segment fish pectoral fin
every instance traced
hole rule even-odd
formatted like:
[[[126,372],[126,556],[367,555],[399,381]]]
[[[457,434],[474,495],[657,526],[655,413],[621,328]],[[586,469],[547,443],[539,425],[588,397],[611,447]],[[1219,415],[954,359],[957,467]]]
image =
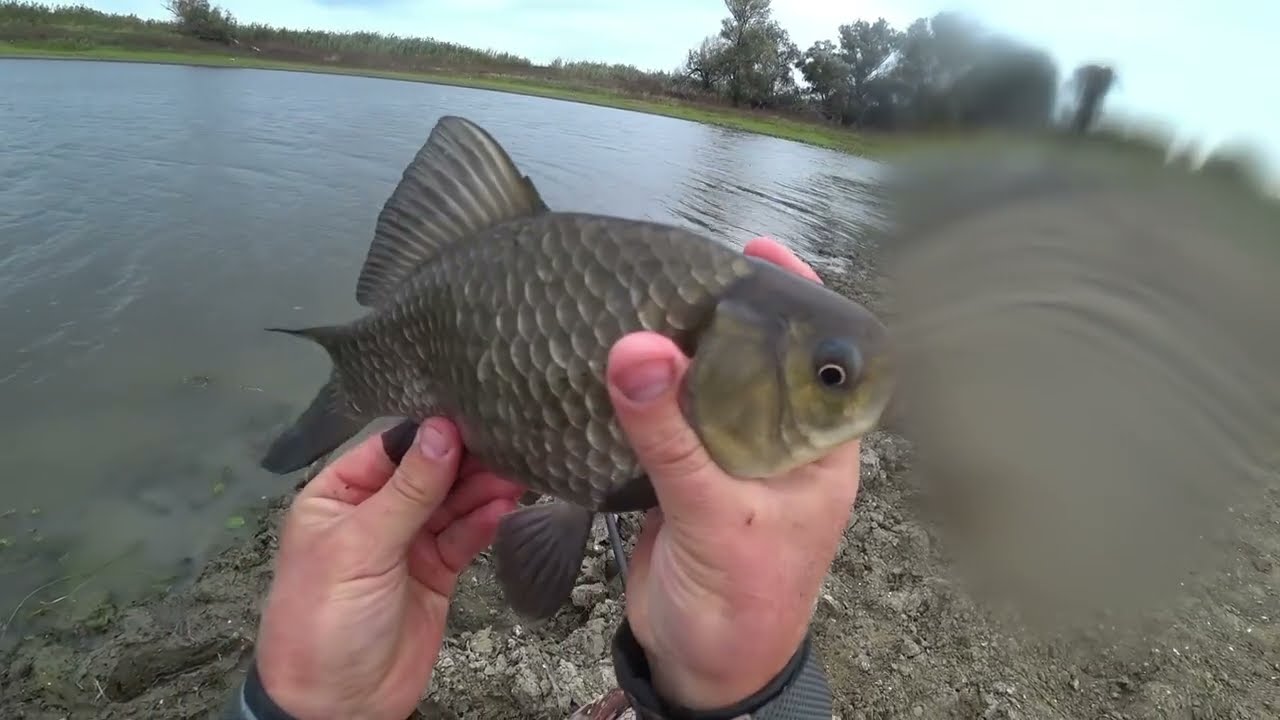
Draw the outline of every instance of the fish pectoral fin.
[[[530,619],[542,619],[552,616],[567,602],[580,571],[594,516],[593,511],[560,501],[523,507],[507,515],[500,522],[494,544],[496,575],[508,604],[519,614]]]
[[[459,117],[445,116],[438,121],[425,143],[403,173],[401,179],[378,216],[371,246],[357,283],[356,299],[362,306],[377,307],[391,297],[406,278],[448,246],[464,241],[484,230],[507,221],[546,213],[548,209],[531,179],[521,173],[505,150],[489,133],[472,122]]]

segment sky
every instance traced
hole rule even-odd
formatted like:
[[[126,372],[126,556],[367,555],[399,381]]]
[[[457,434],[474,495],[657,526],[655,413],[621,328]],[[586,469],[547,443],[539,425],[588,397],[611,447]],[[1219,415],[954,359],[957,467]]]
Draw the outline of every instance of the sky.
[[[914,19],[944,10],[962,10],[989,27],[1045,48],[1066,72],[1082,62],[1103,61],[1117,67],[1119,82],[1108,98],[1105,111],[1155,119],[1176,134],[1209,144],[1230,140],[1246,140],[1266,151],[1280,189],[1280,184],[1280,54],[1280,0],[1177,0],[1161,3],[1138,0],[773,0],[774,15],[802,50],[821,38],[835,40],[838,24],[882,17],[903,29]],[[717,30],[726,12],[722,0],[219,0],[238,20],[298,28],[371,31],[420,36],[513,52],[544,63],[557,57],[627,63],[650,69],[672,70],[682,62],[686,50]],[[161,0],[99,0],[86,4],[105,10],[162,18],[165,13]]]

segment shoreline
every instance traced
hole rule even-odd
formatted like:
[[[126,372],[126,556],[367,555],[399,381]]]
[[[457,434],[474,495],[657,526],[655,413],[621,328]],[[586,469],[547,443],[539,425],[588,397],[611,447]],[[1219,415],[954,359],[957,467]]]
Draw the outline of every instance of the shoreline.
[[[533,78],[497,74],[488,77],[459,72],[423,73],[255,58],[230,54],[97,48],[85,50],[64,50],[0,43],[0,60],[70,60],[172,65],[217,68],[234,68],[349,76],[430,84],[494,91],[591,105],[673,118],[782,139],[864,158],[872,157],[887,149],[891,141],[820,123],[744,110],[689,103],[671,99],[643,98],[599,88],[558,84]]]

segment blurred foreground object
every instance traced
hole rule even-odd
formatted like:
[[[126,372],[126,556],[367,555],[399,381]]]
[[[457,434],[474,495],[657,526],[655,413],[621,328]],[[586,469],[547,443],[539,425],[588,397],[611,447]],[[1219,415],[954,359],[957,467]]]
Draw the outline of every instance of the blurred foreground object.
[[[1273,481],[1280,415],[1280,322],[1280,210],[1254,186],[1229,173],[1197,172],[1164,163],[1164,149],[1126,140],[1069,136],[1038,139],[994,138],[937,146],[903,159],[888,185],[889,225],[880,247],[888,283],[885,315],[900,346],[902,369],[897,414],[920,454],[915,467],[942,514],[949,547],[982,591],[1015,591],[1028,614],[1057,618],[1081,609],[1134,610],[1167,597],[1229,541],[1237,511],[1259,500]]]

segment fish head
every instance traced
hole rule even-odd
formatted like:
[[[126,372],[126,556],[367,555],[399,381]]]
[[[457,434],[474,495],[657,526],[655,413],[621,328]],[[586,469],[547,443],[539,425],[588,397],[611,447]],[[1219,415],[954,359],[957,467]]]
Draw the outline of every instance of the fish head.
[[[727,473],[744,478],[768,478],[814,461],[874,428],[889,401],[894,385],[888,330],[866,307],[821,285],[753,257],[754,270],[725,291],[695,339],[693,357],[680,394],[684,413],[714,461]]]

